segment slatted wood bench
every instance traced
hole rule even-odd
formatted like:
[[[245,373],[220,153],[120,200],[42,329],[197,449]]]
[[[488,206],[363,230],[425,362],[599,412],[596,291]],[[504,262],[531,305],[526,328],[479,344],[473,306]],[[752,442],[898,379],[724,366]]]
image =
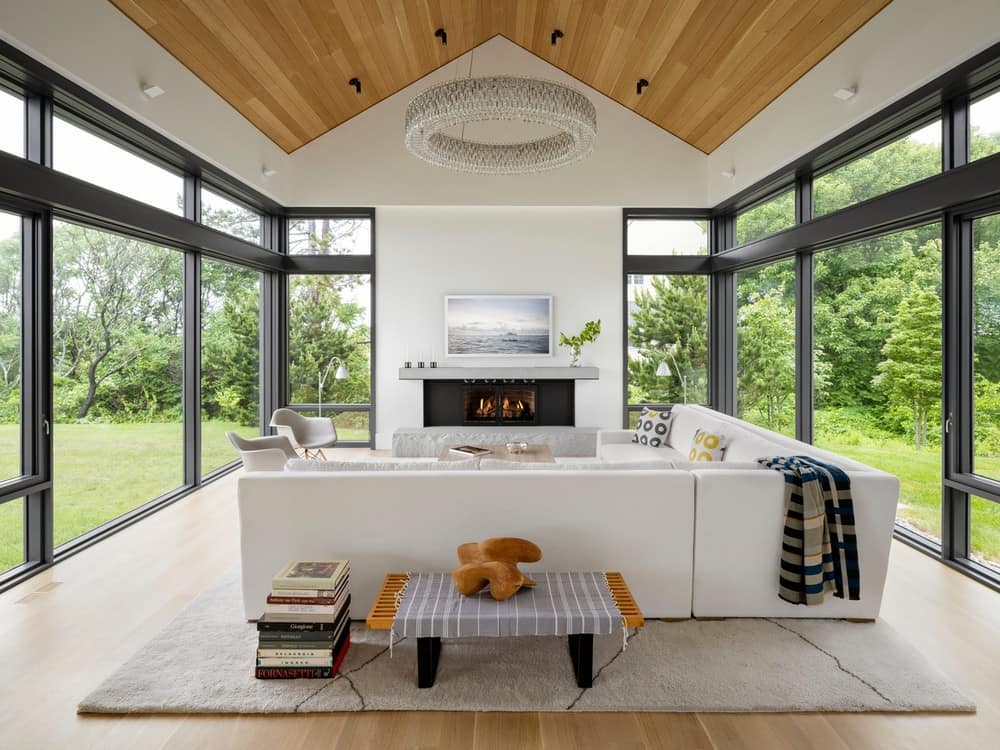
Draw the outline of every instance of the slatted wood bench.
[[[391,630],[395,621],[402,591],[410,580],[407,573],[390,573],[385,578],[374,603],[366,619],[367,627],[374,630]],[[638,628],[644,626],[644,617],[620,572],[609,572],[605,575],[611,595],[622,616],[623,625],[628,628]],[[578,687],[591,687],[593,680],[593,633],[579,633],[568,635],[569,648]],[[418,687],[431,687],[434,683],[441,647],[441,637],[417,637],[418,663]]]

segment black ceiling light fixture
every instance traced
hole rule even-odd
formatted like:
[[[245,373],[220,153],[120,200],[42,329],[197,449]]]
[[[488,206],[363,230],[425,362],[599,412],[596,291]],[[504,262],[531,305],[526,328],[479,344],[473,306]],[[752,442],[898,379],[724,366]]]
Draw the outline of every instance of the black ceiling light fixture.
[[[447,34],[444,28],[439,28],[434,32],[434,36],[441,39],[442,46],[447,46]]]
[[[353,77],[348,81],[348,85],[353,86],[359,95],[361,92],[361,82],[357,77]]]
[[[644,88],[649,87],[649,82],[646,78],[641,78],[637,81],[636,88],[637,95],[642,95]]]
[[[554,47],[556,44],[558,39],[564,38],[564,33],[559,29],[553,29],[551,36],[551,43]]]

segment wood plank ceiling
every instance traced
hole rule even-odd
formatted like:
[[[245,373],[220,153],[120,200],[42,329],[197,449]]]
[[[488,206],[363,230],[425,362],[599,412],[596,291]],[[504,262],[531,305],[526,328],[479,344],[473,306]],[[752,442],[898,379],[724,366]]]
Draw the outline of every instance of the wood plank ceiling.
[[[890,2],[887,0],[109,0],[285,151],[291,152],[478,45],[499,34],[708,154],[716,148]],[[447,46],[433,34],[438,27],[447,30]],[[355,76],[363,83],[360,95],[347,82]],[[641,97],[635,90],[640,78],[650,81]],[[564,34],[552,45],[554,29]]]

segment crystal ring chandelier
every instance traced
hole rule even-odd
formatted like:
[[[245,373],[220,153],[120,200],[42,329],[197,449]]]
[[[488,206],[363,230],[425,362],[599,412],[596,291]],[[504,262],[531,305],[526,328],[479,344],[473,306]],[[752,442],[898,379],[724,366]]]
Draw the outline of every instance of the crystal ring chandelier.
[[[584,159],[593,149],[596,132],[596,111],[592,103],[578,91],[550,81],[518,77],[485,77],[459,79],[435,86],[421,93],[409,103],[405,119],[405,145],[411,153],[433,164],[459,171],[483,174],[521,174],[556,169]],[[448,135],[444,131],[452,127],[478,121],[517,121],[548,126],[561,132],[538,140],[510,143],[486,143]]]

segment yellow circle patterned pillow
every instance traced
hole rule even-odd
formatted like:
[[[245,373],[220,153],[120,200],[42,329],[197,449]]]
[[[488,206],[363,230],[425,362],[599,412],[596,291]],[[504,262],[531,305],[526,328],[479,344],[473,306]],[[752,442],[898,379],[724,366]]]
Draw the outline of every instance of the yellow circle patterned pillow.
[[[704,462],[717,462],[722,460],[726,445],[725,436],[698,428],[695,434],[688,457],[689,461]]]

